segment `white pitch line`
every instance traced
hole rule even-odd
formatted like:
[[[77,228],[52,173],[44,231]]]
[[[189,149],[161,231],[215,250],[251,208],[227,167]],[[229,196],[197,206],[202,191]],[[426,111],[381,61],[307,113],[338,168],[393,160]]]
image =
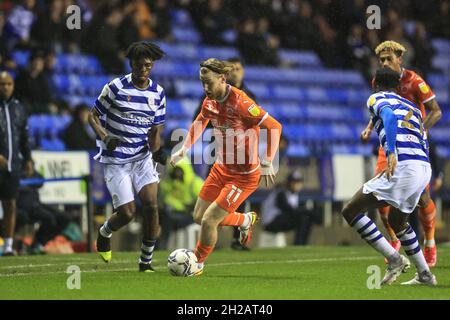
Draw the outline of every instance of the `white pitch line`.
[[[249,261],[239,262],[217,263],[207,264],[207,267],[217,267],[226,266],[241,265],[264,264],[272,264],[295,263],[325,262],[348,261],[357,261],[379,259],[379,257],[375,256],[364,256],[362,257],[334,258],[327,258],[305,259],[278,260],[269,260]],[[0,274],[0,277],[30,276],[41,275],[49,275],[59,273],[67,273],[64,271],[56,271],[52,272],[41,272],[19,273],[12,273]],[[112,272],[131,271],[137,271],[137,268],[121,268],[119,269],[81,270],[82,273]],[[166,267],[158,266],[160,267],[155,267],[156,270],[165,269]],[[123,261],[120,263],[130,263],[130,261]]]

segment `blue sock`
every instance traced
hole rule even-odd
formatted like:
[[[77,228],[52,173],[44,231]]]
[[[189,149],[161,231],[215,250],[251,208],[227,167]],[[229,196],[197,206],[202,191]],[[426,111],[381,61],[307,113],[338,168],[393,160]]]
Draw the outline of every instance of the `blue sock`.
[[[393,248],[382,234],[381,234],[376,225],[372,220],[363,214],[359,214],[350,224],[357,231],[366,242],[379,252],[390,261],[398,259],[399,255],[397,251]]]
[[[139,261],[139,263],[150,264],[151,264],[152,260],[153,251],[156,243],[156,240],[142,240],[141,249],[141,253]]]
[[[405,252],[411,259],[415,265],[419,273],[423,271],[429,271],[429,268],[424,257],[423,253],[421,249],[415,233],[411,226],[407,226],[409,227],[397,234],[398,239],[401,241],[402,247],[405,251]]]

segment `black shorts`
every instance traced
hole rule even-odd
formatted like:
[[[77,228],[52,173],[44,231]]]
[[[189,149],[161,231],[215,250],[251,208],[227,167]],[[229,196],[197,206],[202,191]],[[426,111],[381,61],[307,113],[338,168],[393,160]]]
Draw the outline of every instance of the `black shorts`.
[[[18,191],[20,180],[19,174],[14,172],[11,172],[0,170],[0,200],[7,200],[16,199],[18,195]]]

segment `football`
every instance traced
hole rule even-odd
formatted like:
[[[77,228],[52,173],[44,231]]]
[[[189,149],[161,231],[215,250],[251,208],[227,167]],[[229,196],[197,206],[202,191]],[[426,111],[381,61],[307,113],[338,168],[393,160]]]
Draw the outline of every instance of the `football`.
[[[176,249],[169,255],[168,260],[168,268],[170,273],[174,276],[185,276],[183,277],[192,276],[196,272],[197,268],[197,258],[192,250],[186,249]]]

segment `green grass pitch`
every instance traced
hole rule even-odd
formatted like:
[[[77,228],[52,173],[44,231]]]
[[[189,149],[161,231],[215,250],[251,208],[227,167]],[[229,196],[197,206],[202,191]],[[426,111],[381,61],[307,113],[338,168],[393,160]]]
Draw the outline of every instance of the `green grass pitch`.
[[[379,255],[368,246],[356,246],[352,247],[290,247],[282,249],[255,249],[250,252],[237,252],[229,250],[218,250],[211,255],[206,265],[204,274],[200,277],[182,278],[170,276],[166,267],[167,251],[155,251],[154,258],[155,273],[137,273],[137,263],[138,253],[123,253],[113,252],[113,261],[107,265],[95,254],[12,257],[0,257],[0,299],[170,299],[306,299],[450,299],[450,247],[440,247],[438,253],[438,264],[433,270],[439,283],[437,287],[403,287],[399,283],[410,279],[415,275],[413,269],[402,275],[395,284],[379,289],[368,289],[366,284],[369,276],[366,269],[370,265],[379,265],[383,276],[385,266]],[[69,276],[66,272],[69,265],[77,265],[81,270],[81,289],[68,290],[66,284]]]

